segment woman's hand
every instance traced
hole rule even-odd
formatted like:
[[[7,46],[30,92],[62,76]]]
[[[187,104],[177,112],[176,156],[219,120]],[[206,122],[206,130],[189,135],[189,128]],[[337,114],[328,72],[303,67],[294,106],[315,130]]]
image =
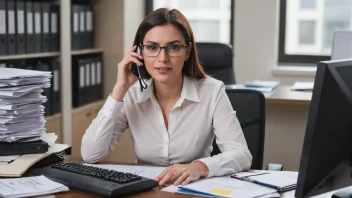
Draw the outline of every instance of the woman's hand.
[[[177,164],[170,166],[163,171],[156,179],[159,183],[159,185],[163,185],[166,183],[172,183],[173,181],[173,185],[185,185],[192,181],[198,180],[200,177],[204,177],[208,176],[208,171],[209,173],[208,167],[203,163],[199,161],[198,161],[188,164]]]
[[[112,93],[112,97],[118,101],[122,101],[123,98],[128,89],[137,81],[138,77],[133,74],[131,70],[132,64],[134,63],[138,65],[138,66],[142,66],[143,64],[137,59],[143,59],[143,56],[135,52],[137,47],[135,44],[130,50],[127,54],[122,60],[122,61],[118,63],[117,68],[118,71],[117,76],[117,81],[115,85]]]

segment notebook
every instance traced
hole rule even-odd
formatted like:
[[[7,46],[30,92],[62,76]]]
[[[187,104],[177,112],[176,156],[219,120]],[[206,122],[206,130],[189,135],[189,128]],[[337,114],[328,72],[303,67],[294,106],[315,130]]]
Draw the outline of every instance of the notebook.
[[[0,177],[20,177],[26,171],[31,167],[36,164],[41,162],[46,159],[51,157],[51,155],[62,155],[62,152],[69,148],[69,146],[65,144],[55,144],[49,148],[48,152],[40,154],[31,154],[23,155],[18,158],[9,164],[6,164],[0,165]]]
[[[275,189],[279,192],[283,192],[297,188],[296,187],[296,185],[298,176],[298,172],[284,171],[251,171],[247,172],[243,172],[230,175],[233,178],[253,183],[271,188]]]

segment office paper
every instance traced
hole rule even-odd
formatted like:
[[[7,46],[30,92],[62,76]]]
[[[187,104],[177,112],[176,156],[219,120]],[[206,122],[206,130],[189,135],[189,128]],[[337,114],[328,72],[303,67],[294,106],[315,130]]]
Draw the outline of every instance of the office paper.
[[[188,193],[194,193],[200,195],[214,196],[229,197],[233,197],[250,198],[265,195],[277,192],[273,189],[272,189],[251,183],[242,181],[227,177],[214,177],[212,178],[208,178],[196,181],[189,184],[178,187],[178,192],[183,193],[183,192]]]
[[[5,197],[25,197],[42,195],[46,194],[50,194],[58,192],[69,191],[68,187],[65,186],[59,183],[53,181],[49,179],[44,176],[33,176],[35,177],[30,177],[11,179],[0,179],[0,196]]]

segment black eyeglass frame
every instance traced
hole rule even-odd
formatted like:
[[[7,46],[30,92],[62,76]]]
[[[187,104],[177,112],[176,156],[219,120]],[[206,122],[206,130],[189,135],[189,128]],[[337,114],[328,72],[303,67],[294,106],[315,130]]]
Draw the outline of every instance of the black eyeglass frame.
[[[150,57],[155,57],[159,56],[160,53],[162,49],[165,49],[166,54],[171,57],[178,57],[182,56],[183,52],[184,54],[184,49],[188,47],[187,45],[184,45],[180,43],[175,44],[177,45],[181,45],[183,50],[181,54],[177,56],[170,56],[168,51],[168,47],[172,46],[170,45],[176,45],[174,44],[167,45],[163,47],[162,48],[159,44],[158,46],[160,47],[158,54],[154,56],[146,55],[144,52],[144,46],[149,46],[154,44],[152,44],[140,45],[140,47],[142,50],[143,55]]]

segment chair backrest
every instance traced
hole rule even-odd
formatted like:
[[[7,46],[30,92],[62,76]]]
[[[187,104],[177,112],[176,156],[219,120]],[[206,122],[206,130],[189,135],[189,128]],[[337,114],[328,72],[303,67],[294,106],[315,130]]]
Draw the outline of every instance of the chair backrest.
[[[235,89],[226,89],[226,92],[229,98],[233,108],[241,125],[248,147],[253,157],[251,169],[257,169],[261,170],[263,167],[264,145],[265,133],[265,98],[263,93],[255,90]],[[213,145],[213,149],[212,156],[221,152],[216,144],[215,139]]]
[[[213,43],[200,42],[196,43],[198,52],[198,56],[204,69],[206,73],[210,75],[214,78],[222,81],[226,84],[235,84],[235,79],[233,67],[233,49],[231,45],[220,43]]]

